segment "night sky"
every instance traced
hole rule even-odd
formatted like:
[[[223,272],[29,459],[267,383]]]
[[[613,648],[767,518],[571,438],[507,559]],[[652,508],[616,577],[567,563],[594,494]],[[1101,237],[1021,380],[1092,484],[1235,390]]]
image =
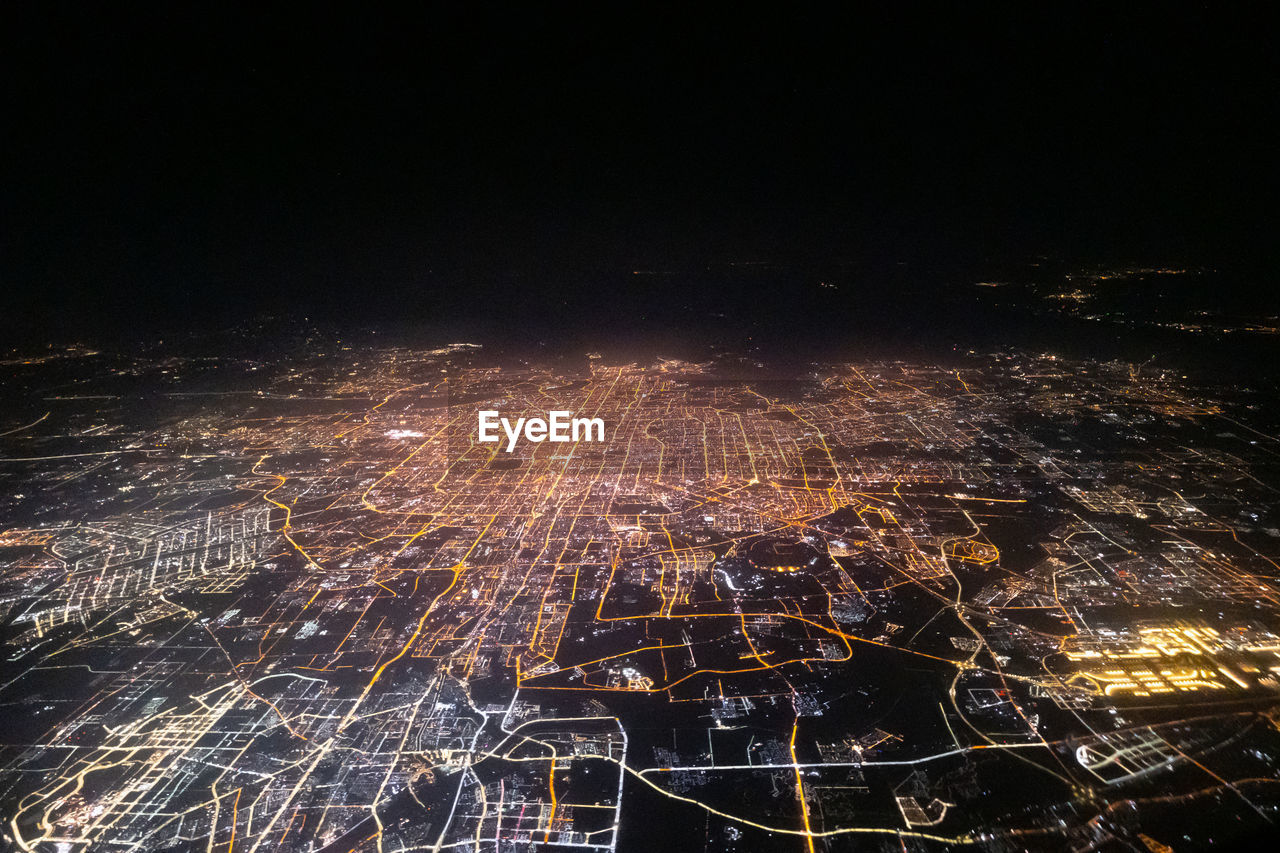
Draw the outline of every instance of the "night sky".
[[[728,262],[891,264],[906,260],[936,269],[1041,253],[1099,261],[1234,263],[1265,278],[1275,258],[1275,138],[1266,132],[1278,109],[1268,29],[1231,8],[1063,6],[1056,13],[985,10],[979,5],[904,8],[869,19],[805,12],[765,18],[732,6],[694,17],[680,7],[647,6],[622,14],[596,6],[561,7],[555,14],[480,4],[435,5],[401,17],[351,5],[342,17],[240,10],[220,2],[192,12],[167,4],[8,4],[3,11],[3,228],[0,237],[5,334],[53,337],[124,328],[140,333],[229,322],[263,312],[467,322],[476,317],[621,324],[615,282],[621,270],[691,270]],[[768,311],[779,286],[761,283],[718,295],[745,311]]]

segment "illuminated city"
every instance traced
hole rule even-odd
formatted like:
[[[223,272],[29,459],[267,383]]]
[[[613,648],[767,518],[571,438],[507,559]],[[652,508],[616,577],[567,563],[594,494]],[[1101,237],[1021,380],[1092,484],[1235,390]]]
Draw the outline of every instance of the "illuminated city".
[[[0,5],[0,853],[1149,853],[1276,850],[1280,839],[1280,176],[1280,70],[1264,9],[1213,4],[860,4],[831,6],[424,3],[351,7],[138,2]]]
[[[31,522],[0,531],[9,658],[5,697],[30,713],[1,773],[9,841],[19,850],[396,850],[626,847],[633,809],[663,809],[673,843],[723,849],[845,849],[856,838],[997,850],[1089,844],[1128,833],[1125,814],[1173,822],[1176,808],[1209,809],[1231,820],[1272,821],[1276,814],[1280,649],[1274,504],[1277,439],[1250,425],[1247,400],[1211,394],[1166,371],[1013,352],[970,354],[948,369],[897,361],[815,365],[804,377],[754,377],[737,361],[613,363],[594,353],[563,369],[493,360],[471,343],[429,349],[334,345],[329,352],[276,367],[242,358],[118,363],[100,352],[67,350],[3,365],[9,377],[44,401],[48,413],[5,429],[4,487]],[[606,443],[479,443],[476,410],[579,412],[608,424]],[[130,415],[139,387],[180,403],[181,413],[156,424]],[[64,517],[60,495],[81,495],[80,512]],[[1009,809],[1010,785],[1035,790]]]

